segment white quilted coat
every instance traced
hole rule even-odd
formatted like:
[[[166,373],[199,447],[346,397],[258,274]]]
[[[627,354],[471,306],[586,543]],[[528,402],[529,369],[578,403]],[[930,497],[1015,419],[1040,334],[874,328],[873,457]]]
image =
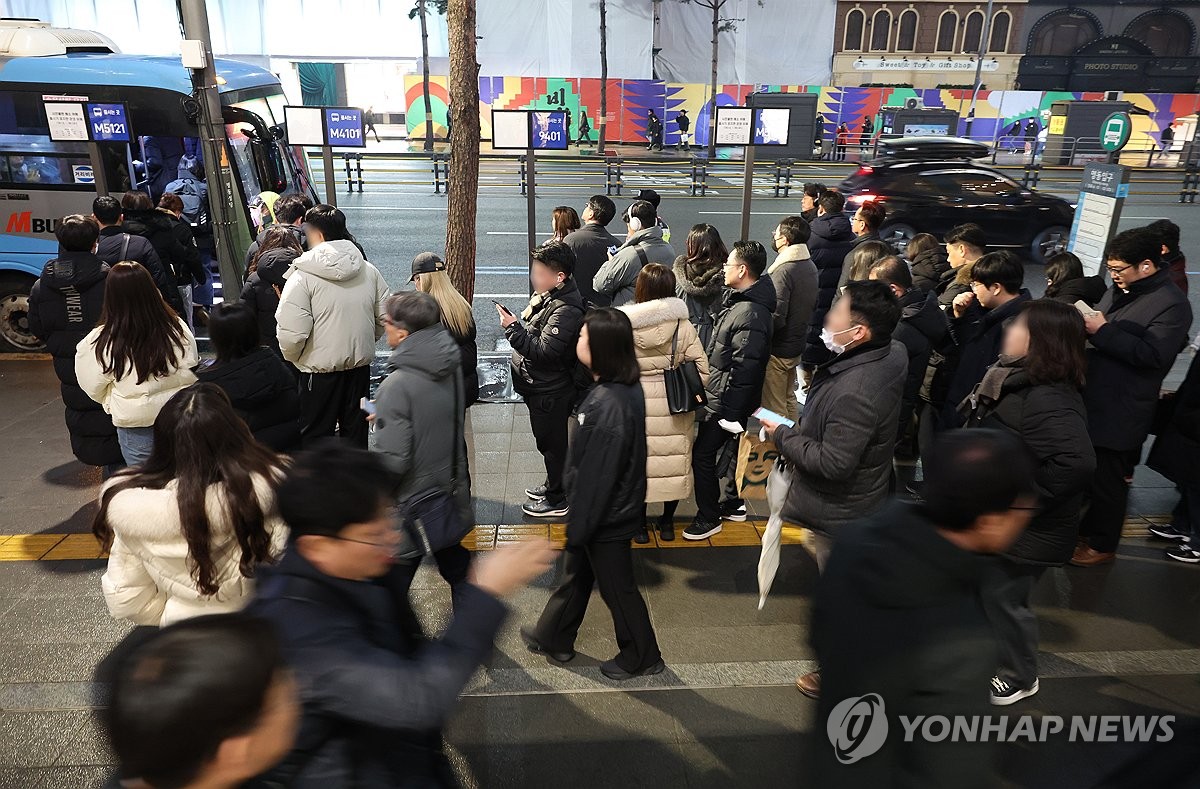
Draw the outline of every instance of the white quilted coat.
[[[673,362],[696,361],[703,382],[708,379],[708,361],[696,332],[688,319],[688,310],[684,301],[675,296],[621,307],[631,320],[646,406],[647,462],[647,503],[686,499],[692,494],[691,452],[695,428],[695,412],[670,415],[663,372],[673,366],[671,355],[672,337],[678,327],[677,351]]]

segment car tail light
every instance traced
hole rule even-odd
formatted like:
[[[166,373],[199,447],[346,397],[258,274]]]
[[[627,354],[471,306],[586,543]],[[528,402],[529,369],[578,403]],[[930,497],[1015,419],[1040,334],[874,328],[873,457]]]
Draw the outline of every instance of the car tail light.
[[[854,194],[856,195],[851,195],[846,198],[846,202],[850,203],[861,204],[866,202],[879,201],[882,199],[878,196],[873,194]]]
[[[869,175],[874,172],[874,168],[866,165],[861,165],[856,174],[861,175]]]

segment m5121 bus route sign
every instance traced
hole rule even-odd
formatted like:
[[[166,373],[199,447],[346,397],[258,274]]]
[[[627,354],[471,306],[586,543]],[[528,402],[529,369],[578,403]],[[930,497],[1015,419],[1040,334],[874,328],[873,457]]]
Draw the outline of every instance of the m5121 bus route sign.
[[[129,142],[131,138],[126,107],[124,103],[89,103],[85,105],[91,139],[96,142]]]

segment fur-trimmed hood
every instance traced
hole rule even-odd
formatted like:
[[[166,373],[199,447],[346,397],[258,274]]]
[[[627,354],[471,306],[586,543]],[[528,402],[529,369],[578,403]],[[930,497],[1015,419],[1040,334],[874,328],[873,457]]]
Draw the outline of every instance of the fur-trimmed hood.
[[[688,295],[700,301],[711,302],[720,296],[724,287],[724,269],[719,265],[712,268],[706,268],[694,263],[689,263],[685,256],[678,256],[673,265],[673,269],[678,285]]]

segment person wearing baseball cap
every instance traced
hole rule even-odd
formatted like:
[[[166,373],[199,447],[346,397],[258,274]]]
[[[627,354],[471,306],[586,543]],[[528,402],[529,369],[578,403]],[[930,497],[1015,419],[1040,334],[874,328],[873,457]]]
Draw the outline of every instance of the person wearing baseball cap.
[[[477,329],[470,304],[455,287],[447,272],[447,265],[435,252],[421,252],[413,259],[411,281],[417,290],[428,294],[434,298],[440,310],[440,321],[453,337],[461,352],[464,399],[464,407],[468,407],[478,401],[479,376],[478,372]]]
[[[415,256],[412,262],[412,272],[409,282],[416,282],[418,275],[446,271],[446,264],[436,253],[430,252],[422,252]]]

